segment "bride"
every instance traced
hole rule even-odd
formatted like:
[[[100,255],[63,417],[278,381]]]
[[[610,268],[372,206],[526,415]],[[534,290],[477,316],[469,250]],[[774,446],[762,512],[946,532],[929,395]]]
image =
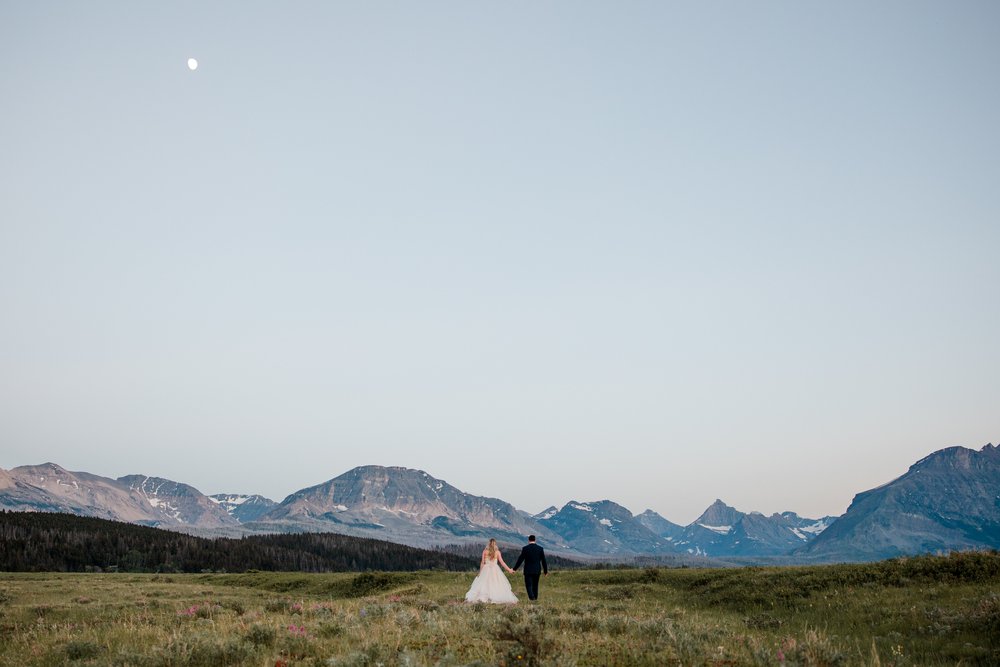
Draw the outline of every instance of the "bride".
[[[467,602],[514,603],[518,603],[518,598],[513,594],[510,583],[501,571],[501,567],[509,573],[514,572],[504,561],[496,543],[496,539],[490,539],[488,545],[482,553],[481,563],[479,575],[475,579],[465,597]]]

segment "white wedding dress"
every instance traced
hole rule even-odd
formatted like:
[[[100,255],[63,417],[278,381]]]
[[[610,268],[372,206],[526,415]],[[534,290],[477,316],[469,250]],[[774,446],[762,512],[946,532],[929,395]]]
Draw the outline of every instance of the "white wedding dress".
[[[500,567],[498,561],[494,559],[485,561],[481,566],[479,574],[475,579],[465,597],[467,602],[507,603],[517,603],[518,599],[513,593],[510,583]]]

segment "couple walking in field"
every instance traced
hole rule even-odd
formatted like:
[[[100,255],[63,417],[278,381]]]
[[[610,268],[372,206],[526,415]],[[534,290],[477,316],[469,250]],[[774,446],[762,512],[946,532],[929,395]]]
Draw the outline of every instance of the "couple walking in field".
[[[537,600],[539,580],[542,574],[548,574],[544,551],[537,543],[534,535],[530,535],[512,569],[504,561],[495,539],[491,539],[482,553],[479,573],[473,582],[465,598],[467,602],[512,603],[517,603],[518,599],[514,594],[508,580],[503,574],[501,567],[509,573],[516,571],[523,563],[525,586],[529,600]]]

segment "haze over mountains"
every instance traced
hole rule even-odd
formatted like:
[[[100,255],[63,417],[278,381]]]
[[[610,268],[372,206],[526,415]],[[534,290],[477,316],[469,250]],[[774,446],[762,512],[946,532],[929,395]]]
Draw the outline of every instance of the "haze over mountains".
[[[940,450],[914,464],[906,474],[876,489],[860,493],[842,517],[803,518],[792,512],[769,515],[742,512],[718,500],[689,526],[676,525],[650,509],[637,515],[610,500],[573,501],[531,516],[503,500],[468,494],[422,471],[398,467],[364,466],[352,469],[324,483],[297,491],[278,503],[258,495],[219,494],[208,497],[188,485],[156,477],[133,475],[112,479],[84,472],[70,472],[53,463],[0,470],[0,509],[72,513],[208,535],[271,533],[329,532],[377,538],[421,547],[483,541],[493,536],[502,542],[519,543],[531,532],[550,550],[570,556],[621,559],[640,557],[668,560],[706,558],[732,562],[821,562],[871,560],[894,556],[959,549],[1000,547],[1000,450],[990,444],[977,451],[958,446]]]

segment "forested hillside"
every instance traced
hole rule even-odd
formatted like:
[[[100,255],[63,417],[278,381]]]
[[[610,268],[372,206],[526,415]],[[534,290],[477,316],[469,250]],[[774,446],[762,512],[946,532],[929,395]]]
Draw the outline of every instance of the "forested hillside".
[[[66,514],[31,512],[0,512],[0,571],[65,571],[190,572],[213,571],[241,572],[248,570],[319,572],[350,571],[400,571],[429,569],[468,570],[478,567],[478,560],[441,552],[419,549],[383,541],[332,534],[288,534],[209,539],[121,522]]]

